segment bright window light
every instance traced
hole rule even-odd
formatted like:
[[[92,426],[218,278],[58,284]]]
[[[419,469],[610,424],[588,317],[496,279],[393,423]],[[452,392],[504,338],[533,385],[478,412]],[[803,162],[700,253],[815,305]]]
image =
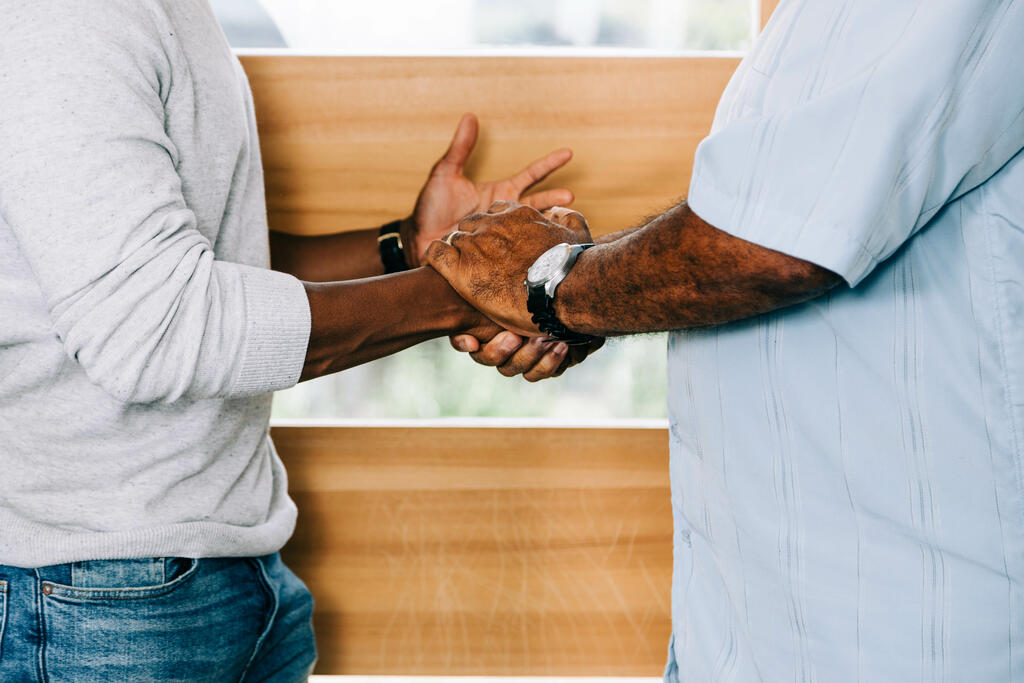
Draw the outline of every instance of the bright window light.
[[[690,51],[742,51],[748,47],[756,30],[755,5],[751,0],[429,0],[374,0],[213,0],[213,5],[233,46],[259,48],[286,48],[306,52],[394,55],[448,53],[499,49],[561,51],[608,49],[680,53]]]

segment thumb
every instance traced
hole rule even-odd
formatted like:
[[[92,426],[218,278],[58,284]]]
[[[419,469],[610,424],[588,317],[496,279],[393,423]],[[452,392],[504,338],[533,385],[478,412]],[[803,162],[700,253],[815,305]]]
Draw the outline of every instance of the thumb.
[[[448,174],[461,174],[464,166],[477,141],[479,128],[479,124],[475,115],[471,113],[465,113],[461,119],[448,149],[434,167],[434,172],[440,172]]]
[[[426,262],[443,277],[451,282],[459,261],[459,251],[453,246],[442,240],[435,240],[429,244],[425,253]]]

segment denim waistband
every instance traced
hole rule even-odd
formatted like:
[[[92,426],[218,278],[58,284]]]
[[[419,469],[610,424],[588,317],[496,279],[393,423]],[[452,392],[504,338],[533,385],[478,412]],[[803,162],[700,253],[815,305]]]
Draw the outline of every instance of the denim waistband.
[[[167,557],[109,560],[93,560],[46,566],[34,570],[34,578],[43,582],[83,588],[113,588],[128,585],[158,585],[170,581],[188,569],[194,561],[189,558]]]

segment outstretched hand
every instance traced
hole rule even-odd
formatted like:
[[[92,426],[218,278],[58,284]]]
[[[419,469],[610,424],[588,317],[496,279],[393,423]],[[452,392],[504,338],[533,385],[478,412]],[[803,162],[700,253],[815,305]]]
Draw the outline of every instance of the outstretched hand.
[[[460,121],[448,150],[434,166],[418,197],[411,222],[412,234],[403,237],[412,247],[409,259],[412,266],[420,265],[431,242],[453,231],[460,220],[472,213],[487,210],[495,201],[520,201],[539,210],[570,204],[574,198],[569,189],[552,189],[524,196],[524,192],[570,161],[573,153],[567,148],[556,150],[533,162],[517,173],[504,179],[485,183],[475,183],[463,175],[465,165],[478,140],[479,124],[475,115],[466,114]],[[560,375],[603,344],[603,339],[585,347],[570,348],[565,344],[537,338],[528,338],[506,331],[491,337],[464,334],[451,337],[452,346],[458,350],[468,352],[476,363],[494,367],[505,376],[521,375],[530,382]]]
[[[585,219],[577,212],[557,207],[543,214],[532,207],[510,202],[495,202],[486,213],[473,214],[459,224],[459,230],[452,233],[443,241],[433,241],[427,251],[427,262],[443,276],[462,297],[490,319],[508,330],[527,336],[540,336],[540,331],[532,321],[526,307],[527,292],[524,283],[527,270],[542,252],[560,243],[579,243],[589,241],[590,235]]]
[[[477,184],[463,175],[464,167],[477,141],[480,126],[475,115],[466,113],[460,121],[447,151],[431,170],[428,178],[417,199],[412,219],[414,235],[402,237],[414,247],[408,256],[412,266],[419,266],[428,244],[453,230],[460,219],[474,212],[486,210],[495,200],[518,201],[541,210],[555,206],[570,204],[574,198],[572,192],[567,189],[551,189],[524,196],[524,192],[570,161],[573,152],[566,148],[556,150],[534,161],[517,173],[501,180]]]

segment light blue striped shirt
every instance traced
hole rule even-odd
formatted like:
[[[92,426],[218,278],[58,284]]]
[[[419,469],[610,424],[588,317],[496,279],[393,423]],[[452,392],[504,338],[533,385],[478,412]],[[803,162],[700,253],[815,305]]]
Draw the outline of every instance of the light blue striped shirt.
[[[672,499],[676,526],[673,592],[673,646],[666,678],[673,681],[929,681],[1006,682],[1024,678],[1024,179],[1024,0],[784,0],[763,35],[732,79],[719,105],[712,133],[698,148],[688,202],[700,217],[733,235],[830,268],[852,285],[801,306],[719,328],[673,334],[669,349]]]

